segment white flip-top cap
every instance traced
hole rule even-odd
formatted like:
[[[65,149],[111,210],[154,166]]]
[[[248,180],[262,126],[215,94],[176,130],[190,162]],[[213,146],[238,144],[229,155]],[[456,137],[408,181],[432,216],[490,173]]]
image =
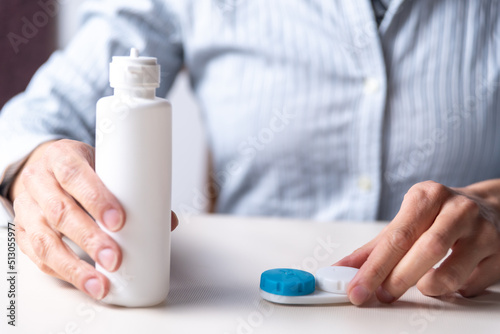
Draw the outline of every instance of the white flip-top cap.
[[[110,65],[110,85],[114,88],[130,88],[134,87],[151,88],[158,88],[160,84],[160,65],[157,64],[157,59],[153,57],[139,57],[139,53],[137,49],[133,48],[131,50],[130,56],[114,56]]]
[[[358,269],[349,267],[337,266],[331,266],[318,269],[315,274],[316,280],[316,286],[320,289],[331,293],[342,294],[347,294],[347,288],[350,282],[354,277],[358,271]]]

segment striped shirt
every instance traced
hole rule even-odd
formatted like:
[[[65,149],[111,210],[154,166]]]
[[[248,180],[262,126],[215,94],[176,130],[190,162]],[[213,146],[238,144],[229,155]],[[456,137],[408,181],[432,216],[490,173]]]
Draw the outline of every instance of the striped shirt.
[[[119,1],[89,1],[85,4],[82,29],[67,49],[57,53],[38,71],[27,90],[5,106],[0,117],[0,169],[5,187],[19,163],[40,142],[56,138],[70,138],[93,144],[95,135],[95,103],[102,96],[111,94],[108,82],[108,64],[112,55],[125,55],[133,45],[144,54],[158,57],[162,67],[162,84],[158,95],[165,96],[183,65],[188,70],[193,90],[199,102],[213,162],[210,180],[199,192],[207,200],[217,193],[216,211],[229,214],[303,217],[320,220],[390,220],[397,213],[404,195],[413,184],[430,179],[449,186],[464,186],[483,180],[500,177],[500,0],[391,0],[378,27],[370,0],[227,0],[169,1],[165,0]]]

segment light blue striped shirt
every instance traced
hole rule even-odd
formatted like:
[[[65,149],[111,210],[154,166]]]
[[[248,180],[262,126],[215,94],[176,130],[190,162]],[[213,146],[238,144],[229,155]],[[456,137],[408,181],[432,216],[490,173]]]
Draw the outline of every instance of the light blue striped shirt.
[[[429,179],[451,186],[465,186],[482,180],[500,177],[500,0],[392,0],[381,24],[377,27],[370,0],[218,0],[180,1],[154,0],[128,1],[108,0],[86,2],[82,29],[68,48],[53,55],[35,76],[27,91],[6,105],[0,116],[0,168],[6,185],[21,160],[41,142],[56,138],[71,138],[93,144],[95,134],[95,103],[102,96],[111,94],[108,82],[108,65],[112,55],[124,55],[134,45],[144,55],[157,56],[162,66],[162,84],[158,95],[165,96],[183,65],[189,71],[192,87],[199,102],[213,160],[213,171],[200,196],[209,197],[218,192],[217,211],[231,214],[305,217],[321,220],[389,220],[397,213],[404,195],[413,184]]]

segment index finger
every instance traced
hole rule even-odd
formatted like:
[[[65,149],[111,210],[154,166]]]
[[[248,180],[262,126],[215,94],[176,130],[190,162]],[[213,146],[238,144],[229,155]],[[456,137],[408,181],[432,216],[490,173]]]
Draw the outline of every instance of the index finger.
[[[431,226],[435,218],[438,214],[446,193],[444,186],[431,182],[426,182],[414,185],[405,196],[400,210],[394,219],[383,233],[379,241],[370,254],[348,287],[348,294],[352,303],[356,305],[360,305],[367,301],[370,297],[389,275],[395,266],[409,250],[419,237],[423,233]]]
[[[68,149],[68,144],[61,144],[58,142],[53,144],[52,150],[48,152],[50,169],[53,172],[54,176],[64,190],[74,197],[93,218],[102,223],[111,231],[117,231],[122,227],[125,220],[125,213],[119,202],[116,198],[107,188],[95,172],[90,163],[94,160],[90,157],[85,157],[85,154],[93,154],[91,146],[81,147],[72,147],[75,149]],[[77,153],[81,149],[90,151]],[[78,143],[81,146],[86,144]]]

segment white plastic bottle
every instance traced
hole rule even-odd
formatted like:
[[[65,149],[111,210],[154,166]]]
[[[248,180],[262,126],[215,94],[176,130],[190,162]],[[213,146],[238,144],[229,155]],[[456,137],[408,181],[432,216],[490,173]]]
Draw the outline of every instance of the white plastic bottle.
[[[171,104],[166,100],[154,96],[160,81],[160,67],[157,63],[156,58],[140,57],[136,49],[132,49],[130,57],[114,57],[110,67],[110,83],[114,90],[114,95],[100,99],[97,104],[96,135],[96,172],[110,191],[118,198],[126,213],[126,220],[123,229],[115,233],[106,230],[105,226],[98,224],[120,245],[123,255],[122,263],[118,271],[111,273],[96,264],[96,268],[110,279],[111,285],[110,292],[102,301],[111,304],[132,307],[152,306],[160,303],[166,299],[169,289],[170,262],[171,194],[171,133],[172,125]]]

